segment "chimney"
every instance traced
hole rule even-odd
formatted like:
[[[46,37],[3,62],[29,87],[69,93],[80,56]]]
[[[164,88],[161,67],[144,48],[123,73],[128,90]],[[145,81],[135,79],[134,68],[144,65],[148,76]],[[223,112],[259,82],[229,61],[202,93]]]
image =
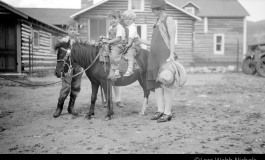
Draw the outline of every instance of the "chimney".
[[[81,9],[83,9],[87,8],[92,5],[93,5],[93,0],[81,0]]]

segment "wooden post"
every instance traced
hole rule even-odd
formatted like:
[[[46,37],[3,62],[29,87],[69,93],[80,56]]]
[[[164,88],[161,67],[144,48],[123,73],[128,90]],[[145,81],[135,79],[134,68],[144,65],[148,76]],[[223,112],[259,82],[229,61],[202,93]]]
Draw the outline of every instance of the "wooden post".
[[[34,63],[33,54],[34,52],[33,45],[34,36],[31,41],[31,49],[32,53],[31,57],[32,55],[31,60],[31,68],[32,66],[31,71],[32,77],[33,75],[33,66],[34,68],[33,64],[34,66],[33,61]]]
[[[239,72],[239,39],[237,39],[237,72]]]
[[[30,52],[31,48],[30,43],[31,39],[30,41],[30,35],[29,37],[29,76],[31,76],[31,57]]]

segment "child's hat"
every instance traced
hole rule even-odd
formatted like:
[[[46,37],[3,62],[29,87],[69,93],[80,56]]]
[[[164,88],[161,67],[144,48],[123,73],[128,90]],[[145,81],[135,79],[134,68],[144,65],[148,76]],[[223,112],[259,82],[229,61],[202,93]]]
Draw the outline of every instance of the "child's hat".
[[[161,82],[163,84],[162,87],[171,88],[181,87],[186,83],[187,75],[185,69],[179,62],[175,61],[171,61],[163,64],[160,69],[158,74],[157,81]]]
[[[152,0],[151,3],[151,9],[158,8],[164,10],[166,9],[166,4],[165,0]]]

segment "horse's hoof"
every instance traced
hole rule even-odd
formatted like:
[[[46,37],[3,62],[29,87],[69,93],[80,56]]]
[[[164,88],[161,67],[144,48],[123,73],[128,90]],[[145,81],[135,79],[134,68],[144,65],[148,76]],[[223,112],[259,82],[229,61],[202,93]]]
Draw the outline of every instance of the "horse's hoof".
[[[146,115],[145,111],[140,110],[139,113],[140,116],[145,116]]]
[[[91,120],[92,118],[92,116],[90,115],[86,115],[85,118],[87,120]]]
[[[61,114],[62,110],[58,109],[57,109],[53,115],[54,118],[58,118]]]
[[[105,119],[105,121],[109,121],[113,118],[110,116],[106,116]]]

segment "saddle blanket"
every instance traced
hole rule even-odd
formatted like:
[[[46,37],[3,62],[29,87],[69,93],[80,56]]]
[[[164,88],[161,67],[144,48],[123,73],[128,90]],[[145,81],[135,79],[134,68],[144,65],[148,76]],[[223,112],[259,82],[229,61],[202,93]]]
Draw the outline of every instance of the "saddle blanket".
[[[126,72],[128,68],[128,61],[125,57],[124,59],[124,55],[123,57],[122,55],[120,61],[117,62],[119,71],[122,72]],[[106,63],[110,64],[110,59],[108,53],[104,51],[103,50],[100,54],[99,61],[100,59],[100,62]],[[134,57],[134,63],[133,70],[137,70],[141,68],[139,66],[136,59]]]

